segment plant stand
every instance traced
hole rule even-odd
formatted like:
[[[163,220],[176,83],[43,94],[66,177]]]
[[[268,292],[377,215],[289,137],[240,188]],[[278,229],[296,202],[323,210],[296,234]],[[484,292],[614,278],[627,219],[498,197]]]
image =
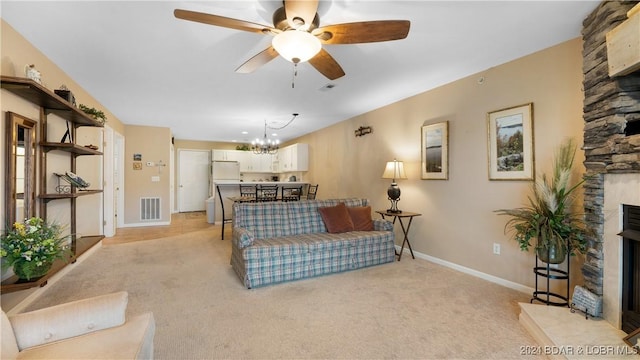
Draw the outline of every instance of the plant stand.
[[[568,252],[567,259],[562,264],[566,263],[566,270],[559,269],[551,267],[551,264],[547,263],[543,266],[536,266],[532,269],[535,275],[535,290],[531,299],[530,303],[536,300],[548,305],[570,307],[569,297],[570,281],[570,256]],[[551,291],[552,280],[557,281],[564,281],[566,284],[566,295],[555,293]],[[540,289],[541,281],[546,284],[546,288]],[[538,257],[536,254],[536,265],[540,264]]]

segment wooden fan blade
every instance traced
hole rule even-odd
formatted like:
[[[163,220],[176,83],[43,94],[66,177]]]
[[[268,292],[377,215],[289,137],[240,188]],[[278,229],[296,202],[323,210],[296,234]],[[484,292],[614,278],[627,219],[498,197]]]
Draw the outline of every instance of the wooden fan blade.
[[[319,53],[311,59],[309,61],[310,64],[326,77],[331,80],[337,79],[345,75],[344,71],[334,58],[324,49],[321,49]]]
[[[277,51],[270,45],[268,48],[259,53],[248,60],[235,70],[238,73],[250,73],[269,62],[275,58],[279,55]]]
[[[187,20],[212,25],[250,32],[261,33],[269,33],[277,30],[272,27],[246,21],[229,18],[210,14],[191,11],[188,10],[174,9],[174,16],[179,19]]]
[[[308,31],[310,25],[312,24],[318,8],[318,0],[285,0],[284,4],[286,16],[290,27],[297,29],[301,28]]]
[[[350,44],[378,42],[402,39],[406,38],[408,34],[410,26],[410,21],[406,20],[382,20],[380,21],[371,21],[330,25],[316,29],[311,33],[316,36],[325,44]]]

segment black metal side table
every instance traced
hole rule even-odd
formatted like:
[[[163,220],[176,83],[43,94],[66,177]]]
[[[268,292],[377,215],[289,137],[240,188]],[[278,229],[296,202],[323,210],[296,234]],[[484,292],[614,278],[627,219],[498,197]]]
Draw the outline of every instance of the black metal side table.
[[[417,216],[421,216],[422,214],[410,212],[392,212],[385,210],[377,210],[376,213],[380,214],[384,220],[386,216],[393,217],[393,225],[398,220],[401,226],[403,233],[404,237],[400,252],[397,253],[398,257],[398,261],[400,262],[403,251],[406,242],[411,254],[412,258],[415,259],[409,240],[408,235],[413,218]],[[408,218],[408,222],[406,226],[402,220]]]
[[[531,299],[530,303],[537,301],[547,305],[560,306],[565,306],[570,307],[569,295],[570,287],[570,257],[569,252],[567,252],[566,269],[554,268],[551,264],[543,262],[544,266],[539,266],[539,258],[536,253],[536,265],[533,269],[535,276],[535,290]],[[558,282],[564,282],[566,287],[564,295],[557,292],[552,292],[551,280]],[[543,278],[543,282],[546,286],[542,289],[540,289],[539,278]]]

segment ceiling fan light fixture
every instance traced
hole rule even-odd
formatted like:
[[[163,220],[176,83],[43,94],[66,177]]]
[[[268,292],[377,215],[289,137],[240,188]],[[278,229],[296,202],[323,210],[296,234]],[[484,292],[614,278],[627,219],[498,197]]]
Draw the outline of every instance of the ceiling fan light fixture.
[[[296,30],[287,30],[275,36],[272,41],[272,46],[282,57],[291,62],[296,63],[308,61],[316,55],[321,49],[321,41],[308,32]]]

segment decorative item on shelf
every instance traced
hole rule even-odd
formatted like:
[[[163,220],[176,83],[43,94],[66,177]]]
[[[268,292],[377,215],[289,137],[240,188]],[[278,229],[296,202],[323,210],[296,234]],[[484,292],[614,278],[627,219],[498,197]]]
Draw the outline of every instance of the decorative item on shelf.
[[[367,134],[369,134],[373,132],[372,127],[368,126],[367,127],[361,126],[356,130],[355,131],[355,136],[358,137],[363,136]]]
[[[66,85],[62,84],[59,89],[54,90],[54,93],[62,98],[71,104],[72,104],[75,108],[76,104],[75,98],[72,92],[68,89]]]
[[[38,83],[38,84],[42,84],[41,73],[36,69],[34,64],[27,64],[24,69],[26,77]]]
[[[91,144],[87,145],[83,146],[85,147],[93,150],[98,150],[99,148],[98,146]]]
[[[68,138],[69,142],[69,143],[73,143],[73,140],[72,135],[70,129],[69,121],[66,121],[66,131],[60,141],[61,143],[65,143]]]
[[[104,125],[106,121],[106,116],[103,111],[98,110],[92,107],[89,107],[85,105],[81,104],[78,105],[78,106],[80,110],[91,116],[94,120],[98,121],[100,124]]]
[[[61,259],[68,261],[71,256],[67,240],[68,236],[61,236],[63,229],[59,224],[46,223],[42,218],[33,217],[22,222],[16,222],[11,230],[2,235],[0,253],[2,257],[2,269],[12,267],[15,274],[21,279],[29,281],[46,275],[55,261]]]
[[[527,251],[532,246],[531,241],[536,240],[535,248],[538,258],[544,262],[558,264],[564,262],[567,253],[573,255],[586,252],[588,231],[583,215],[574,211],[572,204],[575,197],[574,192],[585,181],[582,180],[573,185],[569,184],[576,148],[574,143],[570,138],[557,149],[553,163],[553,175],[551,179],[544,175],[531,185],[532,196],[529,196],[529,204],[520,208],[495,210],[500,215],[506,215],[510,217],[505,226],[505,231],[513,232],[513,237],[519,244],[521,251]]]
[[[390,186],[387,191],[388,197],[391,203],[391,208],[386,211],[394,213],[399,213],[403,212],[397,208],[397,203],[400,199],[401,192],[396,182],[396,179],[407,179],[406,175],[404,171],[404,166],[402,161],[397,161],[395,158],[393,161],[387,162],[385,169],[383,173],[382,178],[387,179],[392,179],[392,182]]]
[[[251,145],[251,150],[256,154],[276,154],[279,148],[279,140],[275,140],[267,139],[266,128],[267,130],[267,124],[265,119],[264,126],[264,136],[262,140],[258,139],[254,140]]]
[[[77,175],[72,172],[68,171],[64,174],[54,173],[57,177],[64,180],[70,184],[78,188],[83,189],[84,189],[90,186],[90,183],[87,182]],[[65,189],[61,186],[59,185],[60,189],[64,191]]]

